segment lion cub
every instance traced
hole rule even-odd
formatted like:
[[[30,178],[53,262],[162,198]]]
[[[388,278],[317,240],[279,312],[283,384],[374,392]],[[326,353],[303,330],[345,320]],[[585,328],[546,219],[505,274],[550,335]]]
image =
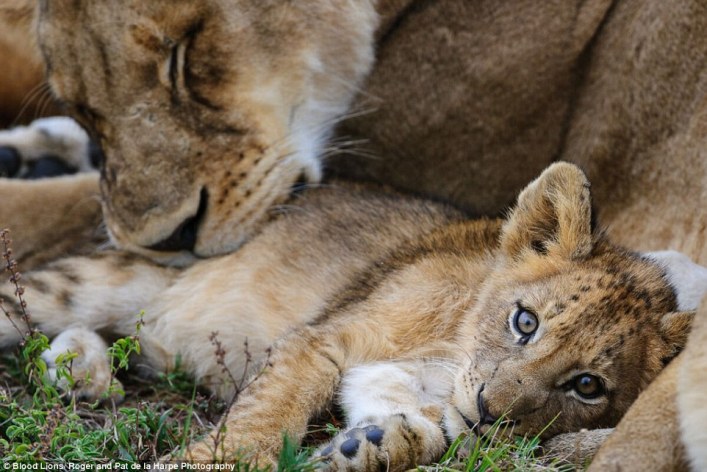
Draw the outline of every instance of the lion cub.
[[[234,254],[197,263],[184,270],[162,267],[130,254],[116,253],[60,260],[39,271],[26,274],[27,296],[36,322],[47,335],[57,336],[48,359],[66,350],[96,353],[105,347],[95,334],[129,335],[134,329],[136,312],[145,309],[141,339],[144,361],[159,371],[173,369],[176,358],[200,382],[227,396],[233,392],[216,361],[209,337],[215,330],[226,349],[225,360],[231,372],[241,372],[245,364],[242,345],[247,338],[251,353],[261,355],[274,343],[268,366],[235,403],[226,420],[227,431],[217,449],[210,438],[186,452],[194,461],[250,451],[262,460],[276,458],[283,431],[296,438],[304,436],[309,419],[338,398],[346,411],[350,428],[321,449],[322,464],[333,469],[376,470],[384,464],[397,471],[440,458],[447,440],[469,429],[482,433],[502,414],[518,434],[535,434],[547,426],[544,435],[614,426],[638,394],[682,348],[692,314],[678,311],[676,295],[659,264],[611,244],[593,227],[589,184],[579,168],[562,162],[550,167],[521,193],[516,206],[505,220],[467,220],[457,211],[440,204],[354,188],[332,188],[307,191],[295,205]],[[83,385],[83,394],[96,395],[107,387],[95,360],[84,364],[91,380]],[[8,321],[0,318],[0,346],[9,346],[19,340]],[[9,288],[2,289],[5,304],[12,300]]]

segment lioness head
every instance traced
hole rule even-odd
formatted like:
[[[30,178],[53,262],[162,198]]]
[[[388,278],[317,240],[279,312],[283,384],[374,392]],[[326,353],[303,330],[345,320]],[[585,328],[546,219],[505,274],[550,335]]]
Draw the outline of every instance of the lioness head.
[[[447,416],[449,433],[455,435],[471,426],[482,432],[502,416],[517,434],[553,434],[582,429],[614,426],[637,396],[684,344],[692,314],[677,311],[676,296],[662,269],[652,260],[613,246],[593,227],[589,185],[583,173],[573,165],[562,163],[552,166],[522,192],[501,233],[499,261],[484,286],[462,330],[469,338],[463,363],[454,383],[453,401]]]
[[[337,117],[345,112],[360,82],[371,67],[373,34],[377,20],[371,1],[290,2],[281,0],[135,1],[52,2],[42,0],[39,13],[39,36],[52,91],[102,145],[106,153],[101,176],[105,221],[114,240],[121,247],[153,256],[189,251],[203,257],[235,249],[264,218],[267,209],[285,198],[298,179],[316,181],[321,174],[319,156]]]

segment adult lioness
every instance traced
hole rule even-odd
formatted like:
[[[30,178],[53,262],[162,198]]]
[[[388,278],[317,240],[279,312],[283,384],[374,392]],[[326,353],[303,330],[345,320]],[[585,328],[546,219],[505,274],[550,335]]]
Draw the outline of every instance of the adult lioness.
[[[229,413],[223,447],[206,442],[189,451],[191,459],[231,458],[242,446],[266,459],[275,457],[283,430],[300,439],[311,416],[334,400],[339,387],[352,428],[321,451],[334,469],[375,470],[389,462],[393,471],[438,459],[447,442],[471,427],[484,431],[505,411],[517,434],[553,434],[614,425],[638,394],[683,346],[693,313],[679,311],[675,291],[657,263],[612,245],[593,225],[589,185],[583,173],[572,164],[555,163],[524,190],[507,220],[465,220],[459,212],[443,205],[368,191],[326,189],[307,192],[294,210],[264,228],[263,232],[234,254],[197,263],[180,273],[126,253],[60,260],[43,270],[25,275],[35,320],[49,335],[58,335],[50,354],[65,352],[94,353],[105,346],[92,331],[130,334],[137,309],[146,309],[140,342],[146,361],[155,368],[168,370],[179,356],[183,367],[225,395],[232,391],[207,339],[216,328],[227,346],[238,346],[246,336],[252,352],[262,355],[264,348],[280,336],[263,374],[250,386]],[[107,379],[107,359],[96,356],[72,365],[84,392],[96,394]],[[0,318],[0,345],[8,345],[19,340],[8,319]],[[230,371],[240,372],[245,362],[242,352],[230,348],[224,358]],[[12,302],[11,288],[0,289],[5,305]]]
[[[131,100],[141,101],[143,88],[152,87],[171,101],[172,80],[182,92],[184,43],[169,43],[180,25],[179,9],[192,21],[211,7],[220,14],[209,16],[216,26],[250,24],[228,36],[221,28],[207,28],[216,41],[215,55],[200,53],[198,57],[240,73],[243,64],[266,68],[268,77],[284,78],[290,69],[279,67],[278,42],[299,53],[304,49],[289,27],[293,19],[302,18],[301,25],[315,25],[310,36],[312,49],[336,50],[335,61],[356,65],[338,46],[362,39],[376,44],[377,58],[364,83],[357,82],[366,72],[343,77],[321,71],[321,78],[363,87],[353,109],[368,109],[367,101],[374,100],[378,111],[349,122],[340,132],[363,136],[379,159],[344,159],[329,165],[341,173],[367,177],[449,200],[481,212],[493,212],[508,203],[516,188],[538,169],[558,157],[584,164],[595,184],[595,194],[614,239],[638,249],[676,248],[707,264],[703,207],[707,198],[705,145],[707,124],[706,4],[699,0],[672,3],[653,0],[527,2],[523,1],[416,1],[346,2],[345,8],[367,8],[381,14],[377,29],[368,23],[346,24],[350,12],[344,8],[325,18],[315,16],[322,5],[312,1],[299,11],[289,2],[200,2],[196,11],[187,4],[120,5],[123,20],[135,14],[136,21],[104,21],[116,12],[93,1],[91,7],[61,2],[44,11],[41,24],[51,76],[83,90],[88,97],[106,98],[100,117],[87,116],[99,128],[114,125],[103,138],[117,185],[104,185],[104,201],[124,217],[110,219],[117,242],[143,252],[193,246],[197,254],[206,255],[233,248],[257,223],[268,205],[286,193],[301,169],[286,158],[278,178],[267,181],[273,196],[253,188],[266,168],[256,158],[248,159],[244,177],[233,160],[244,141],[238,136],[230,153],[187,119],[134,127],[121,125],[136,117],[149,124],[149,110],[124,106]],[[209,115],[225,119],[238,114],[242,101],[233,98],[249,93],[240,87],[239,73],[230,73],[222,83],[197,82],[233,104]],[[106,49],[113,42],[126,47],[135,38],[130,26],[147,22],[146,50]],[[256,86],[267,102],[273,92],[303,84],[299,78],[282,89]],[[35,217],[22,229],[28,232],[49,220]],[[185,175],[193,177],[186,187],[173,184]],[[192,187],[207,181],[205,197]],[[155,227],[142,230],[148,214]],[[302,74],[310,73],[309,63],[300,62]],[[150,60],[150,44],[161,50]],[[364,69],[365,56],[352,55]],[[19,199],[17,191],[7,191],[9,199]],[[350,99],[345,90],[335,103]],[[142,74],[145,60],[153,73]],[[174,115],[184,116],[183,108],[174,107]],[[279,14],[288,21],[268,22]],[[324,32],[322,18],[333,28]],[[176,152],[163,154],[175,142]],[[158,150],[155,140],[169,144]],[[101,28],[82,28],[89,23]],[[269,23],[281,28],[262,28]]]
[[[639,249],[676,248],[704,263],[703,222],[695,208],[704,207],[704,169],[706,62],[707,7],[701,0],[690,0],[674,5],[658,0],[494,1],[490,0],[290,2],[278,1],[212,0],[205,2],[126,2],[116,9],[113,2],[40,2],[39,30],[53,90],[103,141],[107,157],[102,186],[107,224],[119,245],[153,255],[158,248],[172,258],[176,249],[192,249],[201,256],[232,250],[263,218],[268,208],[285,196],[303,170],[308,179],[317,179],[335,121],[348,111],[370,113],[344,122],[337,135],[368,140],[360,150],[375,157],[333,157],[325,167],[335,173],[375,180],[455,203],[477,214],[502,210],[524,183],[555,158],[581,163],[595,183],[595,194],[613,238]]]

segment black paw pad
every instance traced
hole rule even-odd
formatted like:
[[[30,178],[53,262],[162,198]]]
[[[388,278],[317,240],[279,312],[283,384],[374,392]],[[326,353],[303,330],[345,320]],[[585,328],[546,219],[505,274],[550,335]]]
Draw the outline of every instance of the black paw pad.
[[[346,438],[356,438],[361,436],[364,432],[364,430],[360,428],[352,428],[345,433]]]
[[[377,446],[380,446],[384,435],[384,431],[377,426],[370,426],[366,428],[366,435],[365,433],[366,440]]]
[[[53,177],[76,173],[77,170],[65,164],[62,160],[57,157],[49,156],[39,158],[34,164],[33,164],[29,170],[23,177],[27,179],[35,179]]]
[[[351,438],[345,441],[341,444],[340,449],[341,452],[347,459],[352,457],[357,454],[360,443],[359,439]]]
[[[12,177],[19,171],[21,164],[21,156],[14,147],[4,146],[0,148],[0,177]]]
[[[330,445],[328,446],[320,452],[320,455],[324,457],[328,456],[332,454],[334,449],[332,445]]]

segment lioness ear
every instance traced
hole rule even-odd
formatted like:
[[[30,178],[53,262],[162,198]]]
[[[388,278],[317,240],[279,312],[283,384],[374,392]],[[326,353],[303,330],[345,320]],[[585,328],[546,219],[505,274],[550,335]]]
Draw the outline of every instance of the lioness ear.
[[[666,344],[667,350],[667,354],[663,359],[664,365],[682,351],[687,341],[695,314],[695,311],[682,311],[680,312],[672,312],[663,316],[660,326],[661,336]]]
[[[585,174],[574,164],[559,162],[550,166],[520,193],[517,203],[503,227],[501,238],[501,246],[506,255],[512,258],[521,258],[530,251],[543,254],[551,253],[574,260],[585,258],[590,253],[593,245],[592,234],[592,216],[590,186]]]

